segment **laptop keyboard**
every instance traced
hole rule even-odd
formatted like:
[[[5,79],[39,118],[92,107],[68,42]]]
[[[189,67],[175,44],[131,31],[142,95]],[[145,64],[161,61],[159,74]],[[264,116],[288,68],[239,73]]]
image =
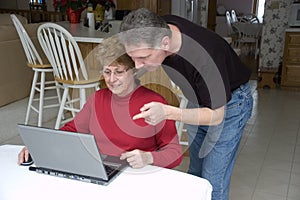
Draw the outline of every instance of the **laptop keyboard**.
[[[113,166],[110,166],[105,164],[104,166],[108,176],[115,171],[117,167]]]

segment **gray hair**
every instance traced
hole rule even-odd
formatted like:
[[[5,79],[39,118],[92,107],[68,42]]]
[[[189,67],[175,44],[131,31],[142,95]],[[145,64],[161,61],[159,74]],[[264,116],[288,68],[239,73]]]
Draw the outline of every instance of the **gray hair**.
[[[103,68],[103,66],[116,64],[115,65],[121,64],[130,68],[134,68],[134,63],[130,56],[128,56],[123,45],[120,41],[117,35],[115,35],[110,37],[103,40],[103,42],[98,45],[95,49],[96,53],[95,53],[101,68]]]
[[[132,11],[126,16],[124,18],[121,24],[120,28],[120,32],[119,34],[121,42],[126,45],[140,46],[142,44],[146,45],[151,48],[159,47],[162,41],[163,37],[167,36],[171,38],[171,31],[167,23],[160,17],[153,12],[145,8],[142,8]]]

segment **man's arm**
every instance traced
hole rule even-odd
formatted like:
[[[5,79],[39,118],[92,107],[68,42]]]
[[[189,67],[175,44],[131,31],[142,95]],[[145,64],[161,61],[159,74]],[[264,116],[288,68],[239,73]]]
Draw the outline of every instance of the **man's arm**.
[[[180,121],[187,124],[198,125],[216,125],[220,124],[223,120],[224,116],[224,106],[216,109],[212,109],[204,107],[202,108],[183,109],[169,105],[165,105],[161,103],[157,102],[152,102],[147,104],[146,104],[140,109],[141,113],[137,114],[132,118],[135,119],[144,118],[148,124],[155,125],[162,121],[166,119]]]

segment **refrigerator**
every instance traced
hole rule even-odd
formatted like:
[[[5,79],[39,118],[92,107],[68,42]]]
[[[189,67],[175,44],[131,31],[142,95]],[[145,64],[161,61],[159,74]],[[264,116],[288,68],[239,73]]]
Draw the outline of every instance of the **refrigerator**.
[[[180,16],[189,20],[197,24],[201,24],[201,0],[172,0],[171,13],[173,15],[175,15]]]

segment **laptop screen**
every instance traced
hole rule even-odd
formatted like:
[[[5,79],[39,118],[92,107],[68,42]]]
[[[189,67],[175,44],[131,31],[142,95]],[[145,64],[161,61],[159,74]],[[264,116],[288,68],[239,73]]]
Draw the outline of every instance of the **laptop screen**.
[[[93,135],[89,134],[74,133],[58,130],[38,127],[25,125],[18,125],[19,132],[35,163],[36,167],[49,169],[76,174],[108,180],[108,177],[105,168]]]

